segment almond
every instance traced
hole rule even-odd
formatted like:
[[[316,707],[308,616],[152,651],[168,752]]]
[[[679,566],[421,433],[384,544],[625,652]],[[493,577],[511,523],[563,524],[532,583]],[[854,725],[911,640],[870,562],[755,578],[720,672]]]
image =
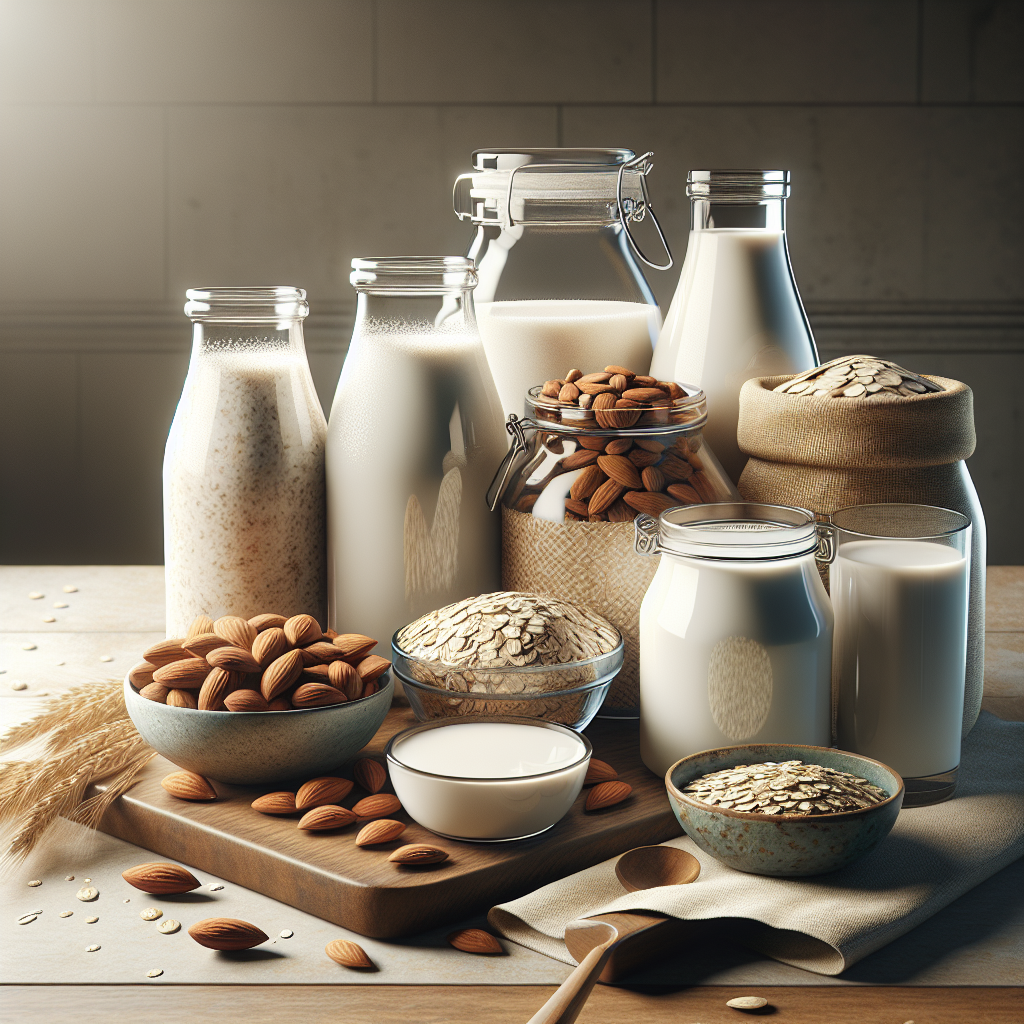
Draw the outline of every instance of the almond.
[[[356,846],[362,847],[387,843],[396,839],[406,830],[406,825],[400,821],[389,819],[379,819],[366,824],[357,835],[355,841]]]
[[[188,628],[187,633],[187,637],[193,637],[205,633],[213,632],[213,619],[205,615],[200,615],[194,619]]]
[[[370,680],[364,684],[360,697],[363,698],[369,697],[378,692],[379,687],[377,681]]]
[[[627,799],[632,791],[632,787],[627,783],[616,780],[600,782],[588,794],[585,804],[585,811],[594,811],[615,805]]]
[[[662,495],[644,491],[628,491],[622,496],[626,504],[637,511],[656,517],[667,509],[672,507],[676,504],[673,500]]]
[[[370,758],[362,758],[355,763],[353,770],[356,782],[370,794],[376,794],[383,788],[387,781],[387,769],[377,761]]]
[[[571,383],[581,378],[583,375],[579,369],[574,368],[566,373],[564,380]]]
[[[634,446],[652,453],[659,455],[664,452],[666,445],[654,438],[638,437],[634,439]]]
[[[608,370],[601,372],[594,372],[582,375],[576,379],[576,384],[585,383],[595,383],[599,384],[608,382],[615,370]]]
[[[639,386],[652,387],[657,384],[657,380],[655,377],[647,375],[636,375],[634,378],[634,382]]]
[[[661,458],[661,454],[641,449],[635,448],[628,453],[627,458],[636,466],[641,469],[656,464]]]
[[[391,663],[385,659],[376,655],[371,655],[358,662],[356,669],[360,677],[364,683],[377,680],[381,676],[390,668]]]
[[[330,959],[343,966],[354,969],[373,969],[375,966],[363,949],[357,943],[343,939],[336,939],[327,944],[324,951]]]
[[[218,711],[223,709],[225,697],[234,690],[241,686],[243,678],[241,674],[228,671],[222,668],[213,668],[209,673],[203,683],[198,696],[198,710]]]
[[[615,438],[606,445],[605,450],[605,455],[625,455],[632,447],[632,440],[629,438]]]
[[[710,483],[703,472],[696,472],[688,481],[690,485],[699,495],[702,501],[707,502],[714,502],[718,500]]]
[[[286,616],[270,613],[265,613],[253,617],[248,620],[249,624],[255,628],[259,634],[271,628],[281,628],[287,620]]]
[[[666,481],[660,470],[652,466],[648,466],[642,470],[641,477],[644,489],[651,492],[660,492],[665,486]]]
[[[617,401],[617,396],[610,389],[605,392],[593,398],[592,407],[596,412],[614,409]]]
[[[187,657],[159,667],[153,672],[153,681],[172,688],[199,689],[209,672],[210,668],[205,659],[201,658]]]
[[[456,949],[469,953],[490,955],[501,954],[505,952],[496,938],[490,933],[482,929],[470,928],[461,930],[451,933],[446,940]]]
[[[160,667],[191,656],[181,646],[184,638],[161,641],[147,649],[143,655],[144,659],[155,666]]]
[[[685,482],[693,475],[694,469],[689,463],[671,454],[666,454],[662,460],[658,463],[658,467],[669,482]]]
[[[296,802],[294,793],[285,791],[266,794],[252,801],[251,808],[265,815],[289,815],[296,812]]]
[[[299,829],[307,831],[326,831],[346,827],[356,821],[356,816],[353,811],[343,807],[334,805],[323,805],[306,812],[297,825]]]
[[[575,382],[575,386],[582,393],[597,397],[608,395],[614,399],[618,397],[618,392],[608,384],[604,383],[594,383],[586,382],[582,380]]]
[[[574,514],[586,518],[589,514],[588,502],[584,501],[578,501],[568,497],[565,501],[565,508]]]
[[[396,795],[379,793],[364,798],[356,803],[352,809],[355,814],[360,820],[365,821],[387,817],[401,810],[401,804]]]
[[[228,711],[237,712],[265,712],[269,710],[268,703],[259,691],[248,689],[238,689],[228,694],[224,699],[224,705]]]
[[[181,708],[197,709],[198,706],[195,694],[188,690],[180,689],[169,689],[165,702],[169,706]]]
[[[250,651],[258,630],[245,619],[238,616],[223,616],[215,621],[212,631],[233,645]]]
[[[152,664],[147,661],[141,661],[131,668],[128,673],[129,681],[139,690],[153,682],[153,674],[157,666]]]
[[[573,383],[567,382],[561,388],[557,397],[559,401],[567,403],[575,403],[580,395],[580,389]]]
[[[668,494],[680,504],[694,504],[701,503],[701,499],[697,492],[689,485],[681,483],[673,483],[668,485],[666,489]]]
[[[344,658],[344,653],[332,643],[322,640],[311,644],[302,649],[303,664],[307,666],[327,663]]]
[[[555,380],[550,380],[545,382],[541,389],[541,393],[544,397],[557,398],[560,392],[561,387],[564,386],[565,381]]]
[[[604,761],[592,757],[589,763],[584,782],[585,786],[601,783],[618,778],[618,773],[611,765]]]
[[[299,811],[305,811],[316,807],[340,803],[351,791],[354,785],[352,781],[344,778],[336,777],[321,777],[309,781],[301,786],[295,796],[295,809]]]
[[[288,651],[290,646],[282,628],[271,626],[260,632],[252,645],[252,655],[262,668],[266,668],[275,660]]]
[[[328,706],[347,702],[346,696],[330,684],[315,682],[307,682],[297,687],[291,696],[291,702],[295,708],[311,708]]]
[[[571,498],[577,501],[583,501],[590,498],[598,488],[606,479],[606,473],[597,465],[589,465],[581,470],[572,483],[569,494]]]
[[[279,696],[299,679],[302,672],[303,663],[301,651],[293,650],[285,653],[273,661],[263,672],[260,689],[265,699],[271,700]]]
[[[614,372],[608,382],[610,386],[621,392],[625,390],[628,386],[628,380],[624,375]]]
[[[217,794],[209,780],[202,776],[191,772],[182,770],[170,774],[161,780],[161,785],[166,791],[173,796],[180,799],[195,801],[209,801],[217,799]]]
[[[642,485],[641,477],[635,465],[624,455],[606,454],[598,458],[598,465],[605,475],[621,484],[626,489],[640,489]]]
[[[291,702],[287,697],[281,696],[269,702],[268,707],[268,711],[288,711],[293,709]]]
[[[355,700],[361,696],[364,685],[363,681],[355,667],[346,661],[340,660],[331,663],[327,668],[327,678],[330,685],[343,692],[348,700]]]
[[[590,499],[588,506],[588,515],[595,515],[603,512],[617,499],[624,493],[625,487],[615,479],[608,479],[601,485]]]
[[[634,372],[620,365],[616,365],[607,365],[604,369],[605,372],[612,374],[620,374],[631,380],[636,376]]]
[[[591,437],[581,436],[576,439],[583,449],[601,452],[603,451],[607,442],[607,438],[597,437]]]
[[[189,870],[176,864],[163,862],[154,862],[135,866],[123,872],[122,877],[132,886],[147,893],[157,895],[186,893],[195,890],[201,884]]]
[[[426,844],[407,844],[394,851],[388,858],[389,862],[405,866],[426,865],[440,863],[448,859],[449,855],[445,850]]]
[[[229,642],[212,632],[198,634],[183,641],[182,646],[193,658],[204,658],[215,649],[228,646]]]
[[[332,642],[341,649],[345,658],[356,663],[363,658],[377,645],[377,641],[365,635],[354,634],[342,634],[334,638]]]
[[[596,462],[598,456],[598,452],[582,448],[562,460],[560,465],[563,470],[572,470],[584,467],[592,464]]]
[[[231,645],[218,648],[212,651],[206,656],[206,660],[211,666],[223,668],[229,671],[245,673],[256,673],[261,671],[261,666],[248,649]]]
[[[632,522],[635,518],[636,514],[634,510],[630,509],[620,498],[609,507],[606,514],[609,522]]]
[[[188,929],[188,933],[198,944],[211,949],[225,951],[238,951],[252,948],[268,940],[268,936],[255,925],[238,919],[222,918],[211,918],[200,921]]]
[[[169,688],[158,683],[150,683],[140,689],[139,694],[146,699],[161,703],[166,703],[167,696],[169,692]]]
[[[306,645],[320,640],[323,634],[320,626],[312,616],[307,614],[300,614],[290,618],[284,623],[283,628],[286,636],[290,643],[297,646]]]
[[[656,401],[664,400],[667,396],[667,392],[657,387],[635,387],[622,392],[622,398],[644,404]]]

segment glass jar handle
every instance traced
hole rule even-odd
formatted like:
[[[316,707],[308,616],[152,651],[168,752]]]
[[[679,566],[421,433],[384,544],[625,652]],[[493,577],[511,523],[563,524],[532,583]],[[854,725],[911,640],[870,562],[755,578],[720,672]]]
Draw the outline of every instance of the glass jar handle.
[[[506,430],[513,438],[512,445],[499,466],[486,494],[486,500],[488,507],[491,512],[495,511],[506,488],[513,464],[517,456],[526,451],[527,445],[525,430],[533,425],[528,422],[521,421],[515,413],[510,413],[506,425]]]
[[[619,221],[633,250],[643,263],[654,270],[667,270],[673,266],[673,258],[666,238],[650,202],[646,184],[646,176],[653,168],[653,151],[648,152],[619,165],[616,186],[616,193]],[[663,265],[656,264],[646,257],[629,229],[629,222],[641,222],[649,211],[667,258],[667,262]],[[639,173],[642,198],[638,203],[630,199],[624,200],[622,193],[623,172],[627,170],[635,170]]]
[[[634,541],[634,549],[639,555],[652,556],[661,553],[663,549],[660,543],[660,533],[657,519],[645,514],[639,514],[634,521],[635,536]]]
[[[814,555],[815,560],[821,565],[830,565],[836,558],[836,546],[835,542],[836,528],[832,523],[829,516],[823,515],[818,520],[815,525],[818,541],[818,545]]]

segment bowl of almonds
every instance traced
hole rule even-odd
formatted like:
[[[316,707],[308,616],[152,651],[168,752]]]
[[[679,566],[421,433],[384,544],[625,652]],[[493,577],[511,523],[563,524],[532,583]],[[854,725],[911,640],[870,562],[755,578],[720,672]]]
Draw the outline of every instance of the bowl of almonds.
[[[892,829],[904,799],[902,777],[882,763],[854,753],[819,746],[764,743],[735,746],[699,752],[679,760],[666,773],[666,786],[673,812],[686,833],[702,849],[730,867],[750,873],[782,877],[815,875],[838,870],[872,851]]]
[[[387,715],[393,692],[389,661],[372,653],[378,641],[366,636],[325,631],[311,615],[286,616],[267,613],[247,619],[236,616],[196,619],[185,637],[163,640],[149,648],[125,678],[124,693],[128,713],[140,734],[157,751],[182,768],[211,779],[235,785],[253,785],[326,773],[354,755],[371,739]]]

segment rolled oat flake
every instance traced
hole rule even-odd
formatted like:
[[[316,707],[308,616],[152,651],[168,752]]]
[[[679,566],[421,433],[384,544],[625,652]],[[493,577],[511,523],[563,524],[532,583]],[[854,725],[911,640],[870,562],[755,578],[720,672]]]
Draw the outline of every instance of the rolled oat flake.
[[[68,917],[73,916],[73,911],[67,910],[60,912],[59,917],[64,918]]]
[[[99,895],[99,890],[91,886],[82,886],[75,895],[77,899],[84,902],[90,902],[96,900]]]
[[[37,880],[31,880],[26,884],[30,887],[37,887],[42,884],[41,880],[35,879]]]
[[[741,997],[736,997],[727,1001],[726,1005],[731,1008],[743,1010],[751,1010],[763,1008],[767,1005],[768,1001],[765,997],[743,996]]]
[[[164,934],[171,934],[177,932],[181,927],[180,922],[174,919],[166,918],[158,926],[158,931]]]
[[[280,932],[279,937],[286,939],[293,937],[294,933],[291,929],[285,929]]]
[[[147,978],[155,978],[160,976],[164,973],[162,969],[154,969],[147,972],[146,975]]]
[[[225,887],[221,884],[217,883],[212,883],[207,886],[208,891],[216,891],[221,890]]]
[[[34,913],[30,913],[22,916],[17,919],[17,923],[20,925],[25,925],[31,923],[36,919],[38,915]]]
[[[160,918],[163,914],[162,910],[155,908],[147,908],[140,913],[141,918],[146,921],[154,921]]]
[[[85,951],[89,952],[93,952],[101,950],[101,945],[92,945],[87,947],[86,947]]]
[[[90,916],[85,919],[85,922],[90,924],[98,922],[99,918],[96,916]]]

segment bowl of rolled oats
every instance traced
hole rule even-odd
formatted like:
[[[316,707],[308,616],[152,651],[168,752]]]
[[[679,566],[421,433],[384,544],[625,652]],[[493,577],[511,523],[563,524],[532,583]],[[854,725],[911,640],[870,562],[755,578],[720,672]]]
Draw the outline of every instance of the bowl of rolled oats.
[[[838,870],[872,851],[892,829],[904,799],[902,777],[879,761],[845,751],[810,745],[749,744],[699,752],[679,760],[666,772],[666,787],[674,814],[687,835],[703,850],[730,867],[749,873],[786,877],[814,875]]]

